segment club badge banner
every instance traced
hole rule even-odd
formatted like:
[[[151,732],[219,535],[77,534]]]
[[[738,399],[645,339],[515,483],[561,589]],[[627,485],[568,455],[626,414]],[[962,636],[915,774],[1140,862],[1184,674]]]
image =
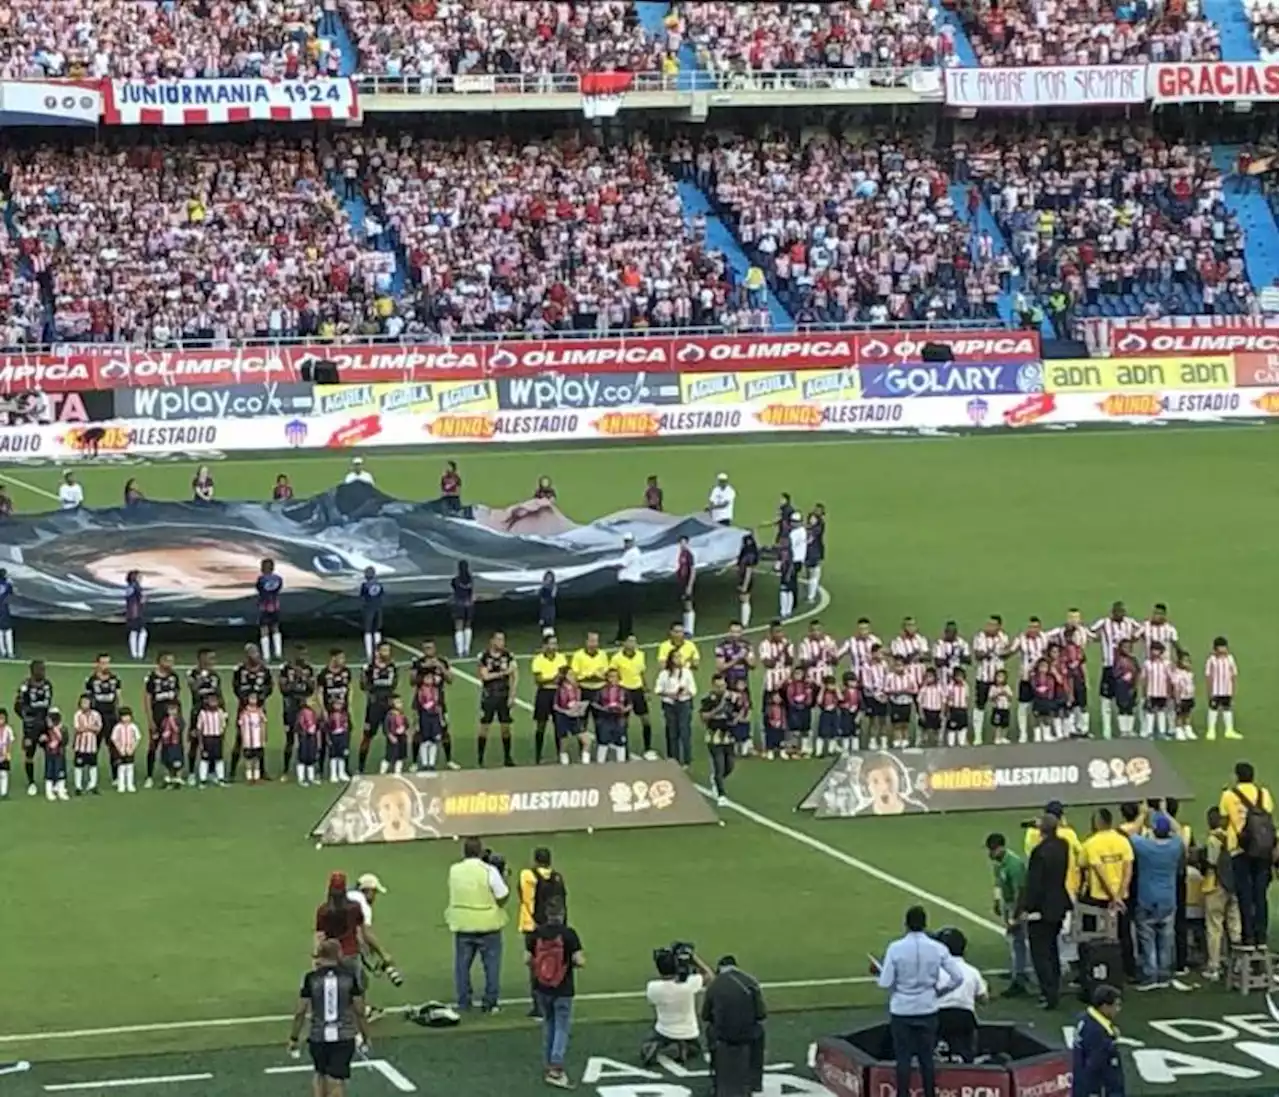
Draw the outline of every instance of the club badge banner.
[[[706,824],[718,821],[713,808],[678,764],[671,760],[579,766],[518,767],[494,771],[473,770],[355,777],[311,831],[311,837],[327,845],[362,845],[456,838]]]
[[[533,500],[508,508],[467,507],[456,515],[440,502],[419,503],[396,500],[365,484],[357,483],[286,503],[145,502],[134,506],[17,515],[4,522],[0,559],[14,585],[11,609],[17,618],[49,620],[122,619],[126,573],[141,572],[148,619],[242,626],[257,619],[255,585],[261,559],[271,556],[283,581],[282,612],[286,617],[359,615],[359,588],[365,567],[375,567],[383,584],[387,611],[406,610],[447,602],[458,559],[471,560],[477,600],[534,600],[544,572],[554,570],[562,592],[569,597],[607,592],[614,585],[626,534],[635,538],[645,582],[674,577],[680,537],[688,537],[698,570],[723,568],[736,560],[743,531],[713,525],[703,516],[682,517],[637,509],[608,515],[588,524],[573,523],[546,500]]]
[[[813,812],[817,819],[862,817],[993,809],[1036,809],[1055,799],[1074,806],[1153,797],[1189,797],[1192,790],[1152,742],[1138,740],[1070,740],[1057,743],[871,752],[840,757],[798,805],[798,810]]]

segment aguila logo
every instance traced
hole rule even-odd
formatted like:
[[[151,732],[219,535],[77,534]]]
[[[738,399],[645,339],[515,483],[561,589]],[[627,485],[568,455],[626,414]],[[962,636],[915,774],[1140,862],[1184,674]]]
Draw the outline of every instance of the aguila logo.
[[[593,425],[599,434],[616,437],[656,437],[661,431],[661,421],[659,416],[653,413],[618,411],[608,413],[596,420]]]
[[[328,448],[348,448],[375,436],[381,432],[381,416],[374,414],[355,419],[332,432],[326,444]]]
[[[1266,414],[1271,416],[1275,416],[1280,413],[1280,392],[1273,391],[1262,394],[1253,401],[1254,407]]]
[[[799,404],[795,405],[772,404],[757,413],[758,420],[766,426],[783,429],[817,429],[823,424],[823,412],[819,406]]]
[[[424,428],[434,437],[458,440],[485,440],[493,438],[497,432],[497,422],[492,416],[480,414],[439,415]]]
[[[1113,417],[1153,417],[1161,415],[1165,409],[1163,398],[1153,394],[1113,394],[1098,403],[1098,409],[1106,415]]]

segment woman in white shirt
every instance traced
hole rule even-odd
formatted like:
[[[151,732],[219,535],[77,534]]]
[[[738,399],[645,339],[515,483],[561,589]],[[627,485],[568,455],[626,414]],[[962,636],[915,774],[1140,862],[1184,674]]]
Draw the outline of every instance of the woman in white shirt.
[[[667,756],[684,762],[692,757],[692,708],[697,689],[693,674],[677,653],[672,653],[657,678],[654,689],[661,701],[664,718]]]

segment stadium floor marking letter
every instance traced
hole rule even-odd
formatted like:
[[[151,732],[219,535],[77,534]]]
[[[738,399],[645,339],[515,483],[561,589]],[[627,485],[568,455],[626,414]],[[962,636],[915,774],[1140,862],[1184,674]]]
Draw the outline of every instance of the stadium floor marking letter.
[[[87,1090],[134,1087],[149,1085],[175,1084],[211,1080],[214,1076],[211,1072],[200,1073],[112,1079],[65,1083],[47,1084],[42,1087],[45,1092],[67,1092]]]

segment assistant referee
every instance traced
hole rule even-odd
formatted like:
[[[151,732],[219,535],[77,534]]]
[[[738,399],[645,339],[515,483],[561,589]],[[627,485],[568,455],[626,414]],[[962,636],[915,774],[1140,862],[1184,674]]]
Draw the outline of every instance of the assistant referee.
[[[308,1046],[315,1072],[315,1097],[343,1097],[358,1039],[366,1050],[369,1044],[365,1018],[365,1007],[356,976],[343,962],[338,940],[326,939],[318,948],[315,968],[304,975],[287,1047],[291,1056],[298,1056],[301,1031],[310,1018]]]

